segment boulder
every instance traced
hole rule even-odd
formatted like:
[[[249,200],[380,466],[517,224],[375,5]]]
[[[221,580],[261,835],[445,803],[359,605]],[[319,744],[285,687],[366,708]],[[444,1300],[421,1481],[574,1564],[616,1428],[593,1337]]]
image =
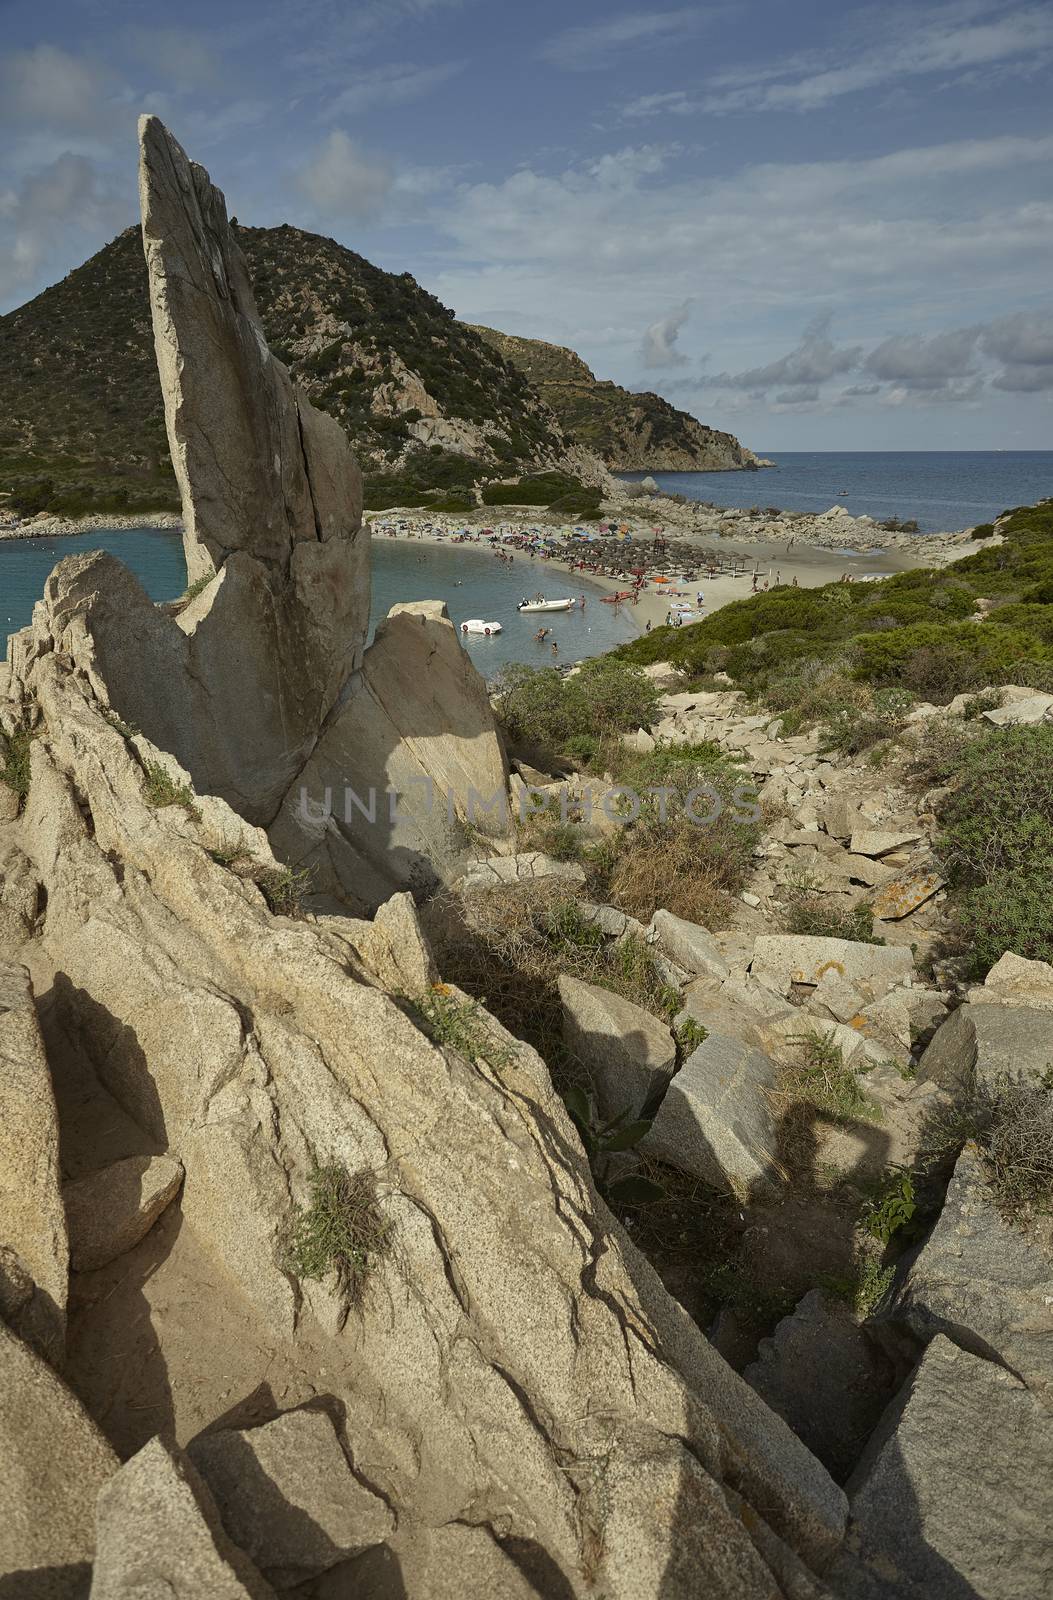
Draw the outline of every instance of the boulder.
[[[1019,1005],[992,1006],[967,1004],[954,1011],[935,1033],[918,1062],[918,1080],[935,1082],[950,1091],[968,1087],[973,1080],[980,1086],[993,1087],[1002,1079],[1022,1077],[1041,1082],[1053,1063],[1053,1019],[1048,1012]]]
[[[987,974],[983,985],[972,989],[969,994],[969,1004],[1020,1005],[1034,1009],[1053,1009],[1053,966],[1043,961],[1022,958],[1010,952],[1005,952]]]
[[[864,829],[852,831],[849,847],[850,853],[866,857],[880,858],[918,842],[922,836],[920,832],[901,832]]]
[[[840,1482],[844,1480],[855,1466],[891,1395],[892,1366],[854,1319],[844,1303],[815,1288],[800,1301],[793,1313],[779,1322],[772,1336],[761,1340],[756,1361],[745,1369],[744,1378],[786,1422]]]
[[[458,872],[470,834],[503,840],[510,827],[505,759],[485,683],[465,651],[442,601],[396,605],[379,625],[348,698],[323,732],[291,784],[269,836],[281,858],[312,874],[315,886],[335,894],[354,909],[371,911],[399,890],[426,891]],[[582,869],[565,862],[574,876]]]
[[[213,1497],[184,1453],[159,1437],[152,1440],[112,1476],[99,1494],[96,1522],[96,1553],[90,1600],[138,1600],[145,1596],[184,1600],[274,1600],[274,1591],[243,1552],[226,1535]]]
[[[563,975],[559,979],[559,991],[564,1013],[563,1037],[568,1050],[589,1070],[601,1114],[606,1120],[626,1112],[631,1118],[637,1117],[649,1099],[666,1083],[675,1066],[676,1046],[669,1028],[647,1011],[609,990]]]
[[[939,1219],[896,1292],[887,1316],[905,1323],[925,1341],[940,1332],[974,1354],[999,1361],[1019,1377],[1053,1411],[1053,1256],[1043,1229],[1012,1224],[999,1213],[977,1149],[968,1145],[958,1160]]]
[[[827,1575],[835,1593],[904,1600],[1030,1600],[1049,1591],[1053,1576],[1053,1526],[1049,1514],[1049,1485],[1053,1469],[1053,1433],[1048,1416],[1019,1380],[997,1365],[964,1352],[942,1336],[936,1336],[914,1374],[886,1412],[848,1486],[852,1516],[847,1550]]]
[[[62,1191],[69,1233],[71,1267],[78,1272],[98,1269],[134,1247],[146,1234],[178,1193],[183,1181],[183,1165],[169,1156],[132,1156],[63,1184]]]
[[[293,1411],[252,1430],[223,1430],[202,1435],[188,1447],[188,1454],[214,1496],[226,1532],[276,1588],[289,1588],[388,1538],[394,1529],[394,1519],[387,1503],[353,1476],[329,1417],[323,1411]]]
[[[891,880],[881,887],[870,903],[874,918],[878,921],[898,921],[910,915],[931,898],[943,885],[944,880],[935,872],[925,872]]]
[[[1053,695],[1039,692],[1034,692],[1025,698],[1014,700],[997,708],[982,712],[983,719],[998,727],[1031,725],[1050,720],[1053,715]]]
[[[118,1469],[118,1459],[76,1397],[36,1354],[0,1321],[0,1594],[19,1600],[82,1600],[95,1550],[95,1502],[100,1489]]]
[[[651,929],[663,951],[691,974],[714,976],[721,979],[728,976],[730,970],[716,939],[705,929],[661,909],[655,912],[651,925]]]
[[[770,1096],[776,1085],[776,1067],[768,1056],[737,1039],[712,1032],[694,1051],[673,1079],[651,1128],[639,1145],[640,1150],[718,1188],[733,1187],[737,1193],[771,1184],[776,1144],[776,1132]]]
[[[866,984],[876,999],[896,986],[911,983],[914,971],[914,959],[909,949],[881,946],[835,938],[787,934],[761,935],[756,941],[751,971],[754,978],[777,994],[788,995],[795,984],[818,985],[828,973],[854,984]]]
[[[17,1329],[50,1360],[60,1361],[64,1347],[69,1255],[65,1214],[60,1189],[59,1131],[56,1104],[28,975],[23,967],[0,963],[0,1213],[5,1256],[0,1261],[0,1300]]]

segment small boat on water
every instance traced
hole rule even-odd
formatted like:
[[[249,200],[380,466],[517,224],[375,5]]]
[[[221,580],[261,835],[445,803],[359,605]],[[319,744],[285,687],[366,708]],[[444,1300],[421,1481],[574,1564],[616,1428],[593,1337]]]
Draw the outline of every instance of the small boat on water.
[[[572,598],[553,600],[547,600],[542,598],[531,601],[521,601],[516,608],[518,612],[566,612],[575,606],[576,600]]]
[[[502,626],[500,622],[494,621],[489,622],[479,619],[469,619],[461,624],[461,634],[469,634],[490,636],[502,633]]]

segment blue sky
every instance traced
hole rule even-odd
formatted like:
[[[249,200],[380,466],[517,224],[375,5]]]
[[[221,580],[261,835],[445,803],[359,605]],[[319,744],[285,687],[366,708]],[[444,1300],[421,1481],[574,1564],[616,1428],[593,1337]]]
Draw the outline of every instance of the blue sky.
[[[759,449],[1053,448],[1053,4],[854,5],[850,0],[764,0],[638,9],[563,0],[387,0],[154,4],[149,0],[0,0],[0,311],[16,306],[65,273],[135,218],[135,115],[154,110],[226,192],[231,212],[257,225],[289,221],[333,236],[390,270],[409,271],[466,319],[573,346],[601,376],[658,392]]]

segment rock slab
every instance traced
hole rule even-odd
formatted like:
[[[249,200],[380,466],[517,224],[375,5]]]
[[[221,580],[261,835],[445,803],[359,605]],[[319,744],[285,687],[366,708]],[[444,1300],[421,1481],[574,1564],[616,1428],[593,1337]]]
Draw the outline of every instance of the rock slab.
[[[609,990],[563,975],[559,979],[559,991],[564,1013],[564,1043],[590,1072],[601,1115],[607,1120],[626,1112],[631,1118],[639,1115],[648,1099],[667,1082],[675,1066],[676,1046],[669,1028],[647,1011]]]
[[[204,1600],[274,1600],[274,1591],[243,1552],[239,1551],[225,1533],[213,1498],[184,1453],[155,1437],[109,1480],[98,1499],[96,1553],[90,1600]]]
[[[67,1227],[60,1189],[59,1134],[56,1103],[28,975],[23,967],[0,963],[0,1240],[6,1251],[0,1263],[0,1310],[50,1359],[59,1360],[64,1344],[68,1273]]]
[[[651,1128],[639,1149],[716,1187],[744,1190],[756,1185],[767,1186],[771,1181],[776,1141],[776,1131],[770,1096],[776,1085],[776,1067],[769,1057],[739,1040],[713,1032],[698,1046],[672,1081]]]
[[[1053,1435],[1048,1416],[1018,1380],[994,1363],[979,1360],[939,1335],[881,1423],[848,1487],[851,1507],[850,1548],[861,1566],[853,1571],[849,1557],[841,1557],[830,1576],[834,1592],[902,1600],[1031,1600],[1050,1593],[1053,1582],[1053,1528],[1049,1496],[1053,1467]]]
[[[182,1163],[169,1156],[131,1156],[64,1184],[63,1190],[70,1241],[70,1264],[76,1271],[89,1271],[103,1266],[134,1247],[143,1238],[178,1193],[183,1181]]]
[[[214,1495],[226,1532],[277,1589],[291,1587],[388,1538],[395,1525],[386,1503],[353,1476],[328,1416],[320,1411],[302,1410],[286,1414],[265,1425],[246,1431],[226,1430],[204,1435],[192,1443],[187,1453]]]
[[[95,1550],[95,1507],[97,1494],[118,1469],[118,1459],[80,1403],[45,1362],[0,1321],[0,1595],[17,1600],[82,1600]]]

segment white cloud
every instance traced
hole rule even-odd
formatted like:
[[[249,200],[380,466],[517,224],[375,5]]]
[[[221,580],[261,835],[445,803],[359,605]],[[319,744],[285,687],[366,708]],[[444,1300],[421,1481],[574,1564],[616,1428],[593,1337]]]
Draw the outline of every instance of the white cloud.
[[[699,8],[692,7],[665,11],[642,10],[624,13],[595,23],[575,26],[562,31],[547,41],[539,52],[541,58],[558,67],[574,71],[591,71],[604,69],[618,56],[652,47],[664,47],[694,31],[704,19],[705,13]]]
[[[879,380],[901,385],[908,389],[925,391],[946,390],[956,386],[956,381],[972,375],[979,327],[947,330],[929,337],[895,336],[884,341],[871,351],[865,362],[866,370]]]
[[[638,97],[619,108],[619,118],[623,121],[637,121],[650,119],[662,115],[688,116],[698,109],[699,103],[685,92],[675,91],[653,93]]]
[[[644,366],[650,368],[671,368],[686,365],[688,359],[676,346],[680,331],[688,319],[691,308],[689,301],[685,301],[663,318],[649,325],[645,331],[641,345],[640,358]]]
[[[6,52],[0,60],[0,121],[29,129],[40,126],[88,134],[112,123],[114,108],[111,102],[116,86],[114,75],[102,64],[48,44],[41,44],[27,50]]]
[[[858,365],[862,352],[861,346],[836,347],[828,335],[833,315],[826,311],[816,316],[808,325],[798,345],[791,351],[765,365],[735,373],[722,373],[709,380],[714,387],[731,387],[759,394],[778,384],[787,384],[800,393],[798,397],[811,400],[818,398],[817,385],[836,375],[850,371]],[[776,397],[784,403],[796,403],[796,399],[785,395]]]
[[[391,166],[384,158],[368,155],[341,130],[333,130],[297,175],[299,185],[323,217],[358,222],[376,215],[391,189],[393,180]]]
[[[713,112],[766,111],[815,111],[846,95],[864,93],[922,75],[938,75],[953,82],[969,71],[1014,62],[1027,72],[1039,71],[1053,49],[1053,15],[1048,6],[1017,7],[1007,11],[997,6],[960,3],[923,12],[885,8],[876,10],[867,21],[854,12],[840,52],[792,58],[784,62],[726,72],[711,79],[704,109]]]
[[[430,93],[463,71],[468,63],[462,60],[422,67],[409,64],[389,63],[353,76],[337,94],[322,107],[322,114],[327,118],[359,115],[374,108],[404,104]]]
[[[98,242],[127,223],[130,213],[125,195],[112,187],[88,158],[68,152],[0,196],[0,214],[4,221],[5,242],[0,247],[0,304],[26,290],[59,247],[72,253],[96,247]]]

